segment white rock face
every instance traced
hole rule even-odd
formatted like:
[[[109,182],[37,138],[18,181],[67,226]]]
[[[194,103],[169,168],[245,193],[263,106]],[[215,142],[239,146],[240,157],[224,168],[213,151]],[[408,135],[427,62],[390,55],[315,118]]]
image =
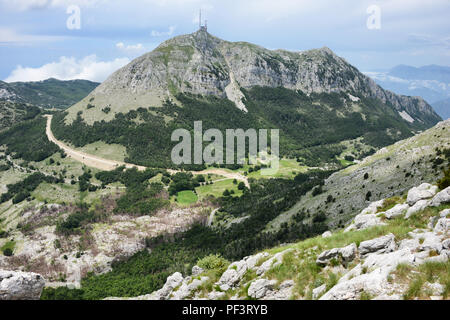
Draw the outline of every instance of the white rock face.
[[[256,274],[259,276],[263,275],[273,267],[275,267],[282,263],[283,256],[287,253],[292,251],[292,249],[287,249],[287,250],[280,252],[276,254],[271,258],[263,263],[256,271]]]
[[[434,228],[434,232],[437,233],[444,233],[444,234],[448,232],[450,227],[450,218],[442,218],[438,220]]]
[[[313,299],[316,299],[322,294],[326,291],[326,284],[324,284],[320,286],[314,289],[313,288],[312,295]]]
[[[413,206],[417,201],[422,200],[429,199],[436,195],[437,191],[438,191],[438,187],[427,183],[424,183],[419,186],[413,188],[409,190],[407,198],[407,203],[411,206]]]
[[[337,284],[322,296],[319,300],[352,300],[359,299],[362,292],[366,292],[374,296],[381,296],[385,295],[390,296],[392,287],[387,280],[389,273],[394,270],[398,264],[403,263],[413,264],[415,258],[409,249],[404,249],[385,254],[370,254],[367,258],[363,265],[360,264],[353,269],[345,276],[339,280]],[[363,268],[370,272],[364,273],[362,272]]]
[[[9,271],[0,270],[0,300],[38,300],[40,296],[45,285],[45,281],[43,277],[38,274],[34,273],[30,273]]]
[[[194,277],[199,275],[203,273],[204,272],[204,268],[203,270],[202,268],[198,266],[194,266],[192,269],[192,276],[194,276]]]
[[[406,213],[409,208],[409,205],[407,204],[397,204],[397,205],[385,212],[384,214],[387,219],[392,219],[400,216]]]
[[[260,253],[253,256],[247,257],[240,261],[232,263],[228,268],[222,275],[217,284],[222,289],[220,290],[226,291],[236,286],[240,281],[245,274],[247,270],[253,270],[260,259],[268,256],[268,253]]]
[[[343,263],[347,263],[353,260],[356,256],[357,248],[355,243],[354,243],[342,248],[334,248],[323,252],[317,257],[316,262],[318,264],[324,266],[328,264],[332,259],[342,259]]]
[[[376,214],[358,214],[354,219],[354,223],[353,223],[346,228],[344,232],[347,232],[355,230],[361,230],[376,226],[382,225],[386,225],[385,224]]]
[[[386,253],[394,251],[396,249],[395,236],[392,234],[388,234],[390,235],[380,237],[375,239],[365,241],[360,243],[358,250],[361,257],[363,257],[371,253]]]
[[[430,201],[428,200],[420,200],[416,202],[412,207],[408,208],[405,217],[405,219],[409,219],[410,217],[416,213],[421,211],[428,207],[430,205]]]
[[[253,298],[260,299],[264,297],[268,291],[272,290],[275,284],[276,284],[276,280],[259,279],[252,282],[248,290],[248,295]]]
[[[443,204],[450,203],[450,187],[447,187],[446,189],[442,191],[435,195],[431,202],[431,206],[437,207]]]
[[[329,231],[327,231],[322,234],[322,238],[327,238],[332,236],[332,233]]]

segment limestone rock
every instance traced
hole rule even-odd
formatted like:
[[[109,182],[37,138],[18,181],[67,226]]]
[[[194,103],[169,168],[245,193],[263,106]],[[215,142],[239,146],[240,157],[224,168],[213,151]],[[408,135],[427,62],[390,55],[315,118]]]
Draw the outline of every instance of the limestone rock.
[[[392,233],[388,235],[384,236],[374,239],[361,242],[359,248],[358,248],[360,256],[363,257],[371,253],[386,253],[394,251],[396,248],[395,237]]]
[[[204,268],[203,270],[202,268],[198,266],[194,266],[192,269],[192,276],[194,276],[194,277],[199,275],[203,273],[204,272]]]
[[[313,288],[312,295],[313,299],[316,299],[326,291],[326,284],[324,284],[320,286],[314,289]]]
[[[348,232],[354,230],[360,230],[367,229],[367,228],[381,225],[385,225],[385,223],[375,214],[359,214],[354,218],[354,222],[348,227],[346,228],[344,232]]]
[[[256,274],[259,276],[263,275],[273,267],[277,266],[282,263],[282,259],[285,254],[292,251],[292,249],[287,249],[287,250],[280,252],[276,254],[271,258],[263,263],[256,271]]]
[[[397,204],[397,205],[385,212],[384,214],[387,219],[392,219],[400,216],[406,213],[406,212],[409,208],[409,205],[407,204]]]
[[[434,232],[437,233],[447,233],[450,227],[450,218],[442,218],[438,220],[434,228]]]
[[[276,283],[276,280],[258,279],[251,283],[249,288],[248,289],[248,295],[253,298],[260,299],[264,297],[268,291],[272,290]]]
[[[38,300],[40,296],[45,285],[45,279],[40,275],[35,273],[31,273],[8,271],[0,270],[0,300]]]
[[[365,292],[375,296],[392,296],[393,287],[387,280],[388,275],[401,263],[414,264],[415,258],[409,249],[405,249],[383,254],[373,254],[369,255],[363,264],[358,265],[339,280],[337,284],[322,296],[319,300],[355,300],[360,298],[361,293]],[[364,268],[368,271],[365,273],[361,272]]]
[[[421,211],[428,207],[430,205],[430,201],[428,200],[419,200],[411,207],[407,209],[407,211],[405,217],[407,219],[409,218],[416,213]]]
[[[357,248],[355,243],[354,243],[342,248],[334,248],[323,252],[317,257],[316,262],[318,264],[324,266],[328,264],[332,259],[342,259],[343,263],[347,263],[353,260],[356,256]]]
[[[332,236],[332,233],[329,231],[327,231],[322,234],[322,238],[327,238]]]
[[[407,196],[407,203],[411,206],[415,205],[414,204],[420,200],[428,199],[432,198],[436,194],[438,190],[437,186],[434,186],[427,183],[424,183],[419,186],[411,189],[410,189]]]
[[[446,189],[442,191],[435,195],[431,202],[431,206],[437,207],[443,204],[449,203],[450,201],[450,187],[447,187]]]

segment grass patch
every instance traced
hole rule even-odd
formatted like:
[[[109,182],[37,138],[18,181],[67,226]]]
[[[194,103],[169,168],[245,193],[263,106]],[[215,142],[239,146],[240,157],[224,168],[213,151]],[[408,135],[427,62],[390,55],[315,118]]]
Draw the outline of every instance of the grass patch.
[[[189,205],[197,202],[198,201],[198,197],[193,191],[187,190],[189,191],[184,191],[178,192],[177,197],[177,203],[184,205]]]
[[[0,249],[0,251],[5,255],[12,255],[12,254],[13,253],[16,245],[15,241],[7,241]],[[12,253],[10,254],[7,253]]]

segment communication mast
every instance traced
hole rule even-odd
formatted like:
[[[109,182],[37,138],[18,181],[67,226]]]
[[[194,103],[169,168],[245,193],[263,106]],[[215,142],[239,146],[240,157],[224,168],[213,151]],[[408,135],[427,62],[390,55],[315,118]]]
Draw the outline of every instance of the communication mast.
[[[199,19],[199,30],[202,31],[206,31],[207,33],[207,20],[204,21],[204,25],[202,25],[202,13],[200,8]]]

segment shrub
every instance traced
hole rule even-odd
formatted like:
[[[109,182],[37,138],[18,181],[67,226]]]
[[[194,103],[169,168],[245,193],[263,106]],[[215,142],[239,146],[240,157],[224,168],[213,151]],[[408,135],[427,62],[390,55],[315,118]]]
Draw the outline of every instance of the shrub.
[[[13,254],[13,250],[11,248],[7,248],[3,251],[3,255],[6,256],[12,256]]]
[[[225,271],[229,264],[230,264],[229,261],[224,258],[219,254],[211,254],[197,261],[197,266],[198,266],[203,269],[208,270],[214,270],[221,271],[221,272]]]

